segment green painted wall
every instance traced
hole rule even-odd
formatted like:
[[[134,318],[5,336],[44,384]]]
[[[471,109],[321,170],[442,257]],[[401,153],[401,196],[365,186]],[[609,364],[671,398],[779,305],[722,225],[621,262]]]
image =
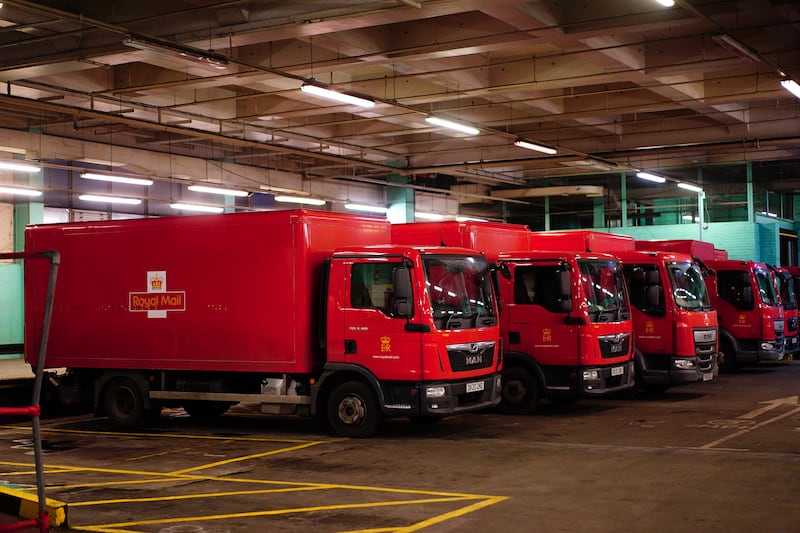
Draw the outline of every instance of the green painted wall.
[[[0,264],[0,344],[23,344],[23,297],[22,266],[18,264],[5,264]],[[0,359],[17,358],[23,354],[11,354],[9,355],[0,355]]]
[[[707,228],[703,229],[702,240],[714,243],[716,247],[727,250],[730,258],[735,259],[760,260],[760,246],[757,236],[757,225],[744,222],[722,222],[709,224]],[[630,235],[637,239],[645,240],[664,239],[700,239],[698,224],[676,224],[678,225],[641,226],[618,228],[611,228],[611,232]],[[596,231],[609,231],[599,227]],[[777,236],[775,236],[777,250]]]

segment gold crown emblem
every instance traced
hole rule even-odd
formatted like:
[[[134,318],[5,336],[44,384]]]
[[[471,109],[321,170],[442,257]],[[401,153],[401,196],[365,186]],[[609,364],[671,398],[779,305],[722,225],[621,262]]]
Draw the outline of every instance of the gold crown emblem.
[[[163,285],[163,280],[156,275],[156,276],[151,279],[150,284],[151,282],[151,286],[152,290],[161,289]]]

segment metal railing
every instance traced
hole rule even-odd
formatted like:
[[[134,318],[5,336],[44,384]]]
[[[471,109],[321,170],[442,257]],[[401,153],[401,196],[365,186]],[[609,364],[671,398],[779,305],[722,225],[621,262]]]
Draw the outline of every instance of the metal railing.
[[[56,282],[60,260],[60,253],[55,251],[0,253],[0,260],[7,259],[19,259],[23,260],[40,259],[50,259],[50,272],[44,310],[43,323],[33,389],[31,405],[23,407],[0,407],[0,416],[30,416],[32,420],[38,505],[38,518],[4,525],[0,525],[0,532],[16,531],[24,528],[37,527],[43,532],[49,531],[49,518],[44,488],[41,432],[40,421],[41,408],[40,401],[46,353],[52,314]]]

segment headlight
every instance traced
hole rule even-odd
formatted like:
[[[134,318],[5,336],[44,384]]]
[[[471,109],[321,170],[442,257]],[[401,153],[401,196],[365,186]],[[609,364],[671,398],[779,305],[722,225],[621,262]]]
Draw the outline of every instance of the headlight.
[[[694,361],[685,359],[678,359],[674,361],[674,363],[675,367],[679,369],[692,369],[696,366],[695,365]]]
[[[771,342],[762,342],[761,345],[761,349],[764,350],[774,350],[775,348],[774,344]]]
[[[583,379],[584,381],[595,380],[599,379],[600,375],[598,370],[584,370],[582,376],[583,374]]]
[[[440,398],[445,396],[445,386],[437,386],[435,387],[426,387],[425,394],[427,398]]]

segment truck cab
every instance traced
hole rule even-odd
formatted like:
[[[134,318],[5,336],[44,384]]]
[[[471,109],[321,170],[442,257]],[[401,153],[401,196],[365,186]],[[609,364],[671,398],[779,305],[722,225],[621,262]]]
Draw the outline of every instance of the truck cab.
[[[603,254],[541,251],[530,250],[519,252],[500,252],[497,259],[500,266],[498,279],[503,307],[501,326],[504,347],[503,398],[501,409],[511,413],[531,411],[541,395],[556,403],[573,401],[581,396],[598,396],[632,388],[634,381],[632,354],[633,339],[628,296],[619,262],[612,256]]]
[[[526,226],[483,222],[444,221],[392,225],[393,243],[442,244],[480,250],[497,265],[496,281],[501,303],[500,326],[503,343],[502,400],[499,409],[505,413],[522,414],[534,411],[543,397],[555,402],[572,402],[583,396],[597,396],[631,388],[633,384],[632,333],[627,294],[618,260],[605,254],[581,254],[567,251],[545,252],[531,250],[531,233]]]
[[[674,385],[699,381],[711,381],[717,373],[718,328],[716,311],[712,307],[706,286],[699,268],[689,255],[675,252],[641,251],[620,251],[615,254],[621,260],[631,298],[631,307],[636,338],[637,379],[645,390],[660,392]]]
[[[693,256],[700,266],[707,284],[712,305],[717,312],[720,330],[718,364],[721,371],[731,371],[742,365],[760,362],[781,360],[784,355],[784,311],[769,268],[765,263],[745,260],[724,259],[727,254],[715,248],[712,243],[694,240],[657,240],[653,241],[636,241],[637,248],[665,250],[687,253]]]
[[[786,356],[792,356],[800,350],[800,345],[798,333],[798,313],[797,292],[795,286],[794,278],[787,267],[777,266],[770,266],[774,277],[777,289],[779,295],[783,306],[785,327],[784,331],[785,347],[784,351]]]

